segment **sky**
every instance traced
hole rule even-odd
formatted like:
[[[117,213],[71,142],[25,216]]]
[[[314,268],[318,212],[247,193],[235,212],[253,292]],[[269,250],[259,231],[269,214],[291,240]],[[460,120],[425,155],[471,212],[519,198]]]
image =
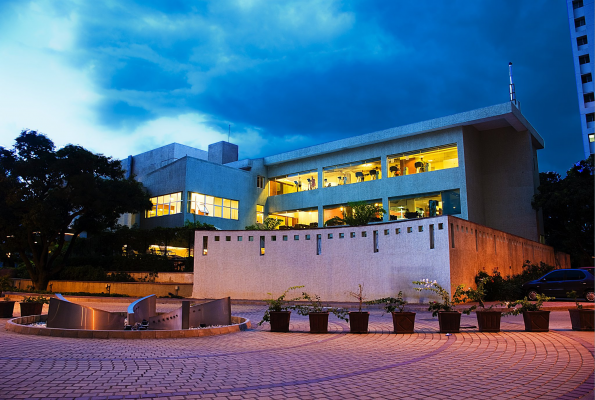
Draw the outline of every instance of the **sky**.
[[[508,101],[508,62],[513,62],[516,93],[524,115],[545,140],[545,149],[538,152],[540,170],[564,172],[583,157],[578,104],[566,5],[562,0],[343,1],[323,0],[245,0],[225,1],[143,0],[136,1],[38,0],[0,0],[0,146],[11,147],[22,129],[35,129],[49,136],[59,148],[70,143],[119,159],[174,142],[205,149],[212,143],[228,139],[239,146],[239,159],[261,157],[329,141],[463,112]]]

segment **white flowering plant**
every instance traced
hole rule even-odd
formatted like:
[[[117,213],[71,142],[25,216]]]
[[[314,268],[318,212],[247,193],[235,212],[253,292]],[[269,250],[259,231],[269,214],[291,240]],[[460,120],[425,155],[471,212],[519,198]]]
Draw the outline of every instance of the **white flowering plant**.
[[[441,297],[442,301],[433,301],[429,303],[428,311],[432,311],[432,316],[436,317],[440,311],[456,311],[455,306],[468,300],[467,294],[464,289],[464,285],[459,285],[456,289],[451,299],[450,293],[440,285],[438,284],[436,280],[432,281],[428,279],[423,279],[419,281],[413,281],[413,284],[418,285],[415,290],[420,292],[425,290],[433,292],[437,294]],[[475,309],[475,305],[462,311],[468,315]]]

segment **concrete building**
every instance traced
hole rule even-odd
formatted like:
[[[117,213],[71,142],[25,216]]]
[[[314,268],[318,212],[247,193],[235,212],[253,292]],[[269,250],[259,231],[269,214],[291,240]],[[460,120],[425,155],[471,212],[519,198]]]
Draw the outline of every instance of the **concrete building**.
[[[567,8],[577,88],[583,145],[585,158],[594,153],[595,145],[595,117],[594,113],[595,107],[593,76],[595,72],[594,65],[595,19],[595,13],[594,0],[567,0]]]
[[[270,217],[279,219],[283,228],[305,228],[322,227],[329,219],[342,213],[350,202],[361,201],[379,204],[388,211],[381,222],[402,221],[409,218],[450,215],[537,242],[542,232],[538,213],[530,207],[538,184],[537,150],[543,149],[543,140],[512,102],[330,142],[257,159],[238,160],[238,146],[225,142],[214,143],[206,152],[174,143],[127,159],[125,168],[145,185],[153,197],[154,209],[137,220],[141,227],[182,226],[185,220],[206,222],[224,230],[239,230]]]

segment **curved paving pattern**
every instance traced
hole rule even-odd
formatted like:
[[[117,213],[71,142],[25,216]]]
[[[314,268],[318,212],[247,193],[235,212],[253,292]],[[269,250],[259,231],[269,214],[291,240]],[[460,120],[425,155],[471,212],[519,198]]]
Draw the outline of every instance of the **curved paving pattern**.
[[[374,310],[371,316],[371,333],[363,335],[347,334],[348,325],[331,317],[330,333],[326,335],[309,335],[307,318],[292,315],[291,333],[270,333],[267,326],[228,335],[198,338],[157,340],[79,339],[19,335],[4,330],[5,319],[0,324],[0,398],[89,398],[102,399],[151,398],[308,399],[393,398],[475,399],[542,398],[561,399],[593,398],[593,332],[571,332],[568,312],[552,312],[552,333],[525,333],[519,316],[503,319],[503,333],[480,333],[475,329],[465,329],[462,333],[449,336],[437,333],[437,321],[427,313],[417,313],[416,335],[394,335],[390,317]],[[254,324],[261,319],[263,307],[233,306],[233,314],[249,318]],[[476,325],[475,317],[463,317],[462,326]]]

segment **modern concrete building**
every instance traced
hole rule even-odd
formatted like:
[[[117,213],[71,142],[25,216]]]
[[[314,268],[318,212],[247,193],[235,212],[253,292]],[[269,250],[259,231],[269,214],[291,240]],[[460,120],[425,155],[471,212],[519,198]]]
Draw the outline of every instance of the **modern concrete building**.
[[[182,226],[185,220],[206,222],[224,230],[240,230],[269,216],[281,220],[282,227],[305,228],[322,227],[326,221],[346,210],[349,202],[362,201],[381,205],[387,212],[381,222],[400,221],[412,218],[450,215],[537,242],[542,234],[539,214],[531,208],[531,200],[538,185],[537,149],[543,149],[543,140],[512,102],[330,142],[257,159],[238,160],[238,147],[223,141],[209,146],[208,152],[174,144],[127,158],[125,168],[145,185],[153,197],[154,208],[138,220],[141,227]]]
[[[581,128],[585,158],[594,153],[595,145],[595,104],[593,78],[595,71],[594,67],[595,17],[595,13],[594,0],[567,0],[567,8],[574,63],[575,75],[577,87],[579,109],[581,121]]]

